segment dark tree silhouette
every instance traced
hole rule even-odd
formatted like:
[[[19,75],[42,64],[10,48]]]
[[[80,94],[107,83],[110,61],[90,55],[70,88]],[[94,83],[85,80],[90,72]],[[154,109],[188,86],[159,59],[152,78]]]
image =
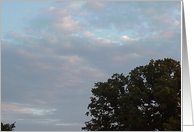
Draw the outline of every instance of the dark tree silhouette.
[[[156,130],[179,131],[181,130],[181,69],[180,62],[169,58],[167,58],[160,60],[150,60],[149,64],[144,66],[140,66],[131,71],[127,77],[122,74],[113,74],[113,76],[105,82],[99,82],[95,83],[95,88],[92,88],[93,97],[90,98],[91,102],[88,106],[89,111],[85,113],[88,117],[89,115],[93,118],[89,121],[85,122],[86,127],[82,127],[82,130],[94,130],[111,131],[115,130],[122,131],[152,131]]]
[[[3,124],[1,121],[1,131],[13,131],[15,127],[15,123],[17,122],[15,122],[12,124],[6,123],[8,124]]]

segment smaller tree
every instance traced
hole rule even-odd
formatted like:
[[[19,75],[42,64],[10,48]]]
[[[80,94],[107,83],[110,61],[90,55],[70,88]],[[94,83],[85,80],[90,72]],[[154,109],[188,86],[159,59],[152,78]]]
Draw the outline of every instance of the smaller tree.
[[[15,122],[12,124],[6,123],[8,124],[3,124],[1,121],[1,131],[13,131],[15,127],[15,123],[17,122]]]

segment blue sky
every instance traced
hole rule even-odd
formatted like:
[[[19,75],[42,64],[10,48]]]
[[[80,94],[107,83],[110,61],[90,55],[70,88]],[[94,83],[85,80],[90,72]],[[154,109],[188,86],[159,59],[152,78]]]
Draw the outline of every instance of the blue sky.
[[[54,3],[51,1],[37,1],[39,2],[33,1],[1,1],[1,32],[4,33],[14,30],[18,32],[22,32],[23,24],[25,24],[25,22],[24,21],[28,19],[37,14],[39,9],[44,6],[50,3]]]
[[[83,2],[79,1],[62,1],[58,2],[52,1],[3,1],[1,4],[1,94],[1,115],[2,122],[8,123],[12,123],[16,121],[16,130],[34,131],[49,130],[55,131],[60,130],[64,131],[67,130],[80,131],[86,121],[91,119],[85,116],[91,95],[91,89],[97,81],[106,81],[114,73],[124,73],[125,76],[133,69],[138,66],[147,64],[150,59],[157,59],[170,58],[181,61],[181,1],[167,2],[143,2],[137,1],[133,2],[99,1],[94,2],[90,1]]]

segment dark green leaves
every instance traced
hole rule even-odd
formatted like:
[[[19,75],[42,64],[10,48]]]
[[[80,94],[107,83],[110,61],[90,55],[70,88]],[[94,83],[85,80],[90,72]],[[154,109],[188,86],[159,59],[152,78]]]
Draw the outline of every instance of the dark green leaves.
[[[135,69],[130,72],[128,76],[124,76],[123,74],[115,74],[105,82],[101,82],[95,83],[95,86],[92,90],[93,97],[90,98],[91,102],[88,106],[89,111],[85,114],[88,116],[91,115],[92,119],[84,124],[87,125],[81,129],[86,130],[96,130],[111,131],[115,130],[138,131],[170,130],[174,130],[178,131],[181,130],[181,72],[180,63],[172,59],[167,58],[162,60],[151,60],[148,65],[136,67]]]
[[[1,131],[10,131],[14,130],[15,126],[15,122],[12,124],[6,123],[8,124],[3,124],[1,121]]]

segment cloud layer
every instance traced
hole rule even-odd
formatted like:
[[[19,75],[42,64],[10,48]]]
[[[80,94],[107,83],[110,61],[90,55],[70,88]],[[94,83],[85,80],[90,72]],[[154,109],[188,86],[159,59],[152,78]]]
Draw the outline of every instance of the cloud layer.
[[[181,2],[132,2],[126,1],[122,2],[110,1],[87,2],[75,1],[71,2],[65,1],[63,2],[55,2],[40,9],[40,13],[27,21],[27,26],[23,27],[23,33],[15,31],[11,31],[5,34],[1,41],[1,69],[2,117],[2,121],[11,122],[18,121],[16,130],[80,130],[86,120],[90,120],[84,115],[91,95],[91,89],[95,82],[105,81],[114,73],[124,73],[126,76],[131,70],[137,66],[144,65],[148,63],[150,59],[162,59],[166,57],[181,61]]]

